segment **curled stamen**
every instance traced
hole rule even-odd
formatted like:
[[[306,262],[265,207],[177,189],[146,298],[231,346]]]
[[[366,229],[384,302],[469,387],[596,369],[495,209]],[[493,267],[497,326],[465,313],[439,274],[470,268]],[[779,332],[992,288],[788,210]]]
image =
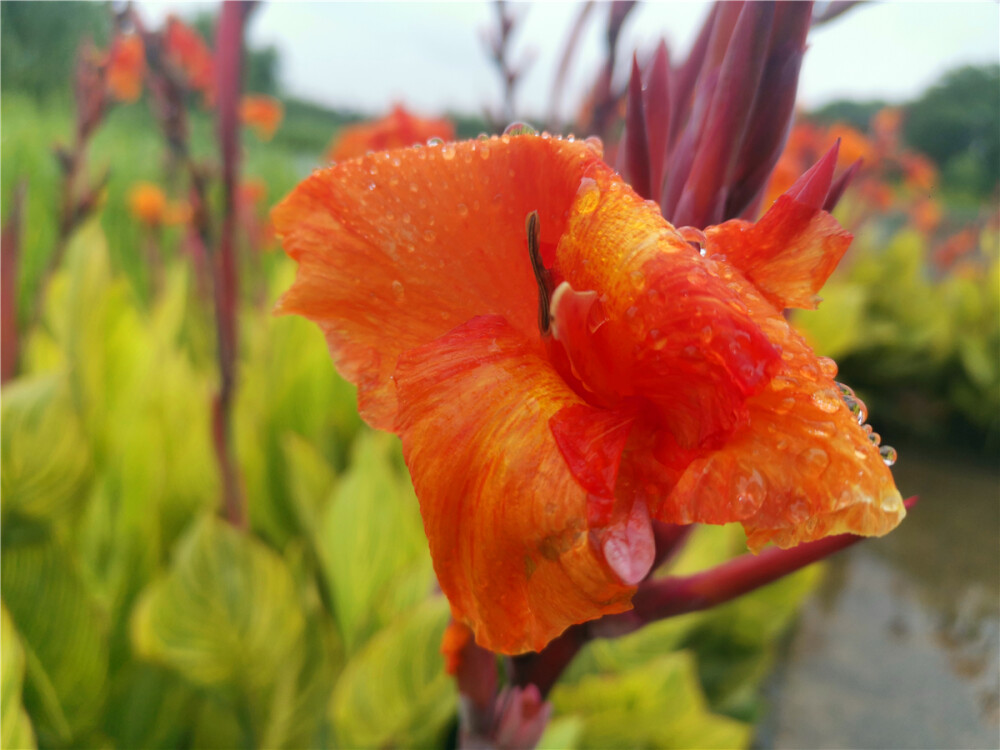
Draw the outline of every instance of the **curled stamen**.
[[[553,287],[551,273],[545,267],[542,261],[540,249],[540,222],[537,210],[530,212],[526,219],[526,230],[529,255],[539,291],[538,323],[540,332],[544,335],[550,334],[550,301]]]

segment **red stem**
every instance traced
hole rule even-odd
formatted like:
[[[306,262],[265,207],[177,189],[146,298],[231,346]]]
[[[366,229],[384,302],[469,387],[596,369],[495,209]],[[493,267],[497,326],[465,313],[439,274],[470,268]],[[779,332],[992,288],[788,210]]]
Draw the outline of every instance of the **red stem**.
[[[5,383],[17,373],[20,354],[20,343],[17,316],[18,282],[21,248],[20,244],[22,218],[26,185],[22,182],[16,187],[13,195],[11,211],[3,227],[0,243],[0,383]]]
[[[842,534],[788,549],[769,549],[758,555],[745,554],[719,566],[691,576],[650,579],[642,583],[633,599],[633,610],[571,627],[539,653],[527,654],[513,658],[513,683],[517,685],[536,684],[544,697],[554,685],[566,667],[589,640],[600,637],[616,637],[630,633],[651,622],[682,614],[708,609],[730,601],[821,560],[866,538],[850,534]],[[918,501],[915,496],[906,501],[906,507],[910,508]]]
[[[223,484],[223,510],[227,519],[236,526],[244,526],[246,522],[232,442],[232,409],[234,397],[237,338],[237,315],[238,279],[235,248],[237,174],[239,167],[239,103],[242,86],[242,51],[244,24],[250,5],[238,2],[223,2],[216,39],[218,98],[218,134],[222,159],[223,199],[223,220],[218,251],[212,261],[220,375],[221,380],[213,411],[213,436]]]

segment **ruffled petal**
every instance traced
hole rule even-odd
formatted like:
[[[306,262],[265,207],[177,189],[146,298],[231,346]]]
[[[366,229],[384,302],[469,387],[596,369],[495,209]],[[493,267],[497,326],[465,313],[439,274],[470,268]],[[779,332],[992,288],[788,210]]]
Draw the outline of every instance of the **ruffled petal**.
[[[557,252],[557,269],[573,293],[553,296],[553,334],[565,348],[574,369],[597,392],[607,404],[626,396],[644,396],[658,413],[660,422],[684,448],[719,444],[746,416],[744,400],[764,388],[780,358],[739,297],[709,271],[707,261],[660,214],[658,208],[638,197],[611,172],[594,165],[582,180]],[[585,292],[596,292],[599,315],[585,309]]]
[[[721,449],[694,460],[686,469],[674,489],[654,513],[659,520],[676,523],[706,522],[711,523],[741,522],[747,532],[750,549],[756,551],[770,541],[784,548],[843,532],[879,537],[894,528],[905,515],[904,505],[889,470],[853,412],[843,400],[835,380],[836,366],[831,360],[819,359],[785,320],[739,273],[719,262],[719,273],[729,277],[729,286],[738,292],[774,345],[782,351],[781,369],[762,391],[746,401],[750,420],[736,431]]]
[[[706,230],[708,256],[721,255],[725,261],[734,266],[779,310],[792,307],[814,309],[818,301],[816,295],[836,267],[852,240],[852,235],[844,230],[830,214],[786,195],[781,195],[759,221],[754,224],[739,220],[729,221]]]
[[[400,409],[397,427],[420,504],[437,578],[450,601],[455,618],[470,625],[481,647],[508,654],[540,649],[570,625],[628,609],[634,586],[624,585],[598,549],[628,557],[629,544],[641,543],[642,509],[614,514],[623,526],[610,543],[592,543],[588,515],[588,492],[575,478],[554,439],[549,423],[553,418],[581,420],[575,410],[583,404],[534,345],[500,316],[476,317],[435,341],[403,354],[395,373]],[[616,566],[629,572],[631,563],[615,558]]]
[[[526,135],[386,152],[348,161],[313,174],[274,210],[273,221],[287,253],[300,264],[296,282],[279,304],[279,311],[303,315],[321,325],[340,373],[359,386],[359,409],[371,425],[391,430],[397,403],[391,380],[399,353],[431,341],[477,315],[500,314],[517,330],[537,338],[537,288],[526,247],[525,218],[530,211],[540,212],[542,249],[554,248],[566,225],[566,216],[584,171],[596,164],[607,169],[588,145]]]

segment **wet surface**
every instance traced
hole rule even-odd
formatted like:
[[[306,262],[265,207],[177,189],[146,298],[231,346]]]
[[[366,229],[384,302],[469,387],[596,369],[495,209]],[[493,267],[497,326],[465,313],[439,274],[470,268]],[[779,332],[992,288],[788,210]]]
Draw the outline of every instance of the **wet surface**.
[[[914,448],[901,448],[894,474],[904,497],[918,493],[921,500],[900,527],[885,539],[859,544],[831,561],[826,581],[805,609],[768,689],[771,710],[760,726],[757,746],[764,748],[1000,748],[1000,467]]]

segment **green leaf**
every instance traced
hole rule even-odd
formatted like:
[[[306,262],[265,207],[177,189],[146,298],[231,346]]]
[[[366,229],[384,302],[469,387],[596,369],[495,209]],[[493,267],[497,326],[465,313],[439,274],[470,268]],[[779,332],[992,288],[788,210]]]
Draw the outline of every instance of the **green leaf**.
[[[104,730],[117,748],[141,748],[148,750],[175,748],[181,746],[185,733],[189,730],[186,720],[192,710],[195,698],[194,691],[171,670],[134,660],[121,670],[111,689],[105,714]]]
[[[445,673],[440,644],[449,616],[448,604],[443,597],[434,597],[401,617],[374,636],[348,664],[337,685],[332,699],[331,712],[339,743],[346,747],[428,747],[437,744],[456,711],[456,692],[454,680]]]
[[[334,611],[348,655],[353,654],[376,629],[428,594],[433,580],[418,504],[408,477],[397,469],[393,457],[398,447],[394,438],[380,433],[365,432],[357,441],[350,470],[341,479],[320,523],[317,543],[324,574],[333,599]],[[391,590],[406,578],[405,590]]]
[[[557,684],[551,698],[557,717],[576,717],[584,723],[576,747],[605,749],[612,748],[736,748],[748,746],[751,728],[744,724],[709,712],[699,684],[693,657],[689,652],[674,652],[655,659],[644,665],[616,675],[590,675],[571,685]]]
[[[27,667],[25,704],[34,721],[40,743],[66,745],[95,727],[105,700],[108,664],[108,649],[103,620],[66,552],[50,539],[43,538],[30,542],[4,543],[0,579],[5,603],[24,645]]]
[[[90,454],[63,380],[59,375],[49,375],[27,380],[19,380],[5,386],[0,412],[3,428],[0,438],[0,492],[3,498],[2,509],[4,521],[15,516],[38,521],[52,522],[69,516],[84,500],[93,469]]]
[[[294,433],[288,433],[282,441],[283,455],[288,468],[291,496],[300,528],[315,529],[322,511],[330,497],[336,480],[335,470],[311,443]]]
[[[759,687],[772,667],[777,640],[790,624],[806,596],[817,586],[823,574],[822,565],[814,565],[706,613],[700,627],[692,632],[684,644],[698,653],[698,669],[707,695],[714,710],[748,721],[756,721],[759,710]]]
[[[864,287],[858,284],[830,282],[822,290],[823,301],[816,310],[796,311],[794,318],[795,327],[803,332],[812,347],[821,355],[837,359],[864,347],[867,339],[867,332],[863,322],[867,297]]]
[[[256,541],[212,517],[201,518],[179,544],[169,572],[145,592],[132,615],[132,638],[135,650],[142,657],[173,668],[190,681],[206,687],[234,686],[249,694],[269,687],[295,660],[304,624],[294,582],[282,559]]]
[[[536,747],[540,750],[579,750],[581,736],[584,730],[584,720],[577,716],[567,716],[550,720]]]
[[[22,690],[25,671],[25,654],[15,627],[5,606],[0,605],[0,642],[2,646],[0,653],[0,750],[25,750],[36,747],[34,734],[30,720],[22,704]]]

